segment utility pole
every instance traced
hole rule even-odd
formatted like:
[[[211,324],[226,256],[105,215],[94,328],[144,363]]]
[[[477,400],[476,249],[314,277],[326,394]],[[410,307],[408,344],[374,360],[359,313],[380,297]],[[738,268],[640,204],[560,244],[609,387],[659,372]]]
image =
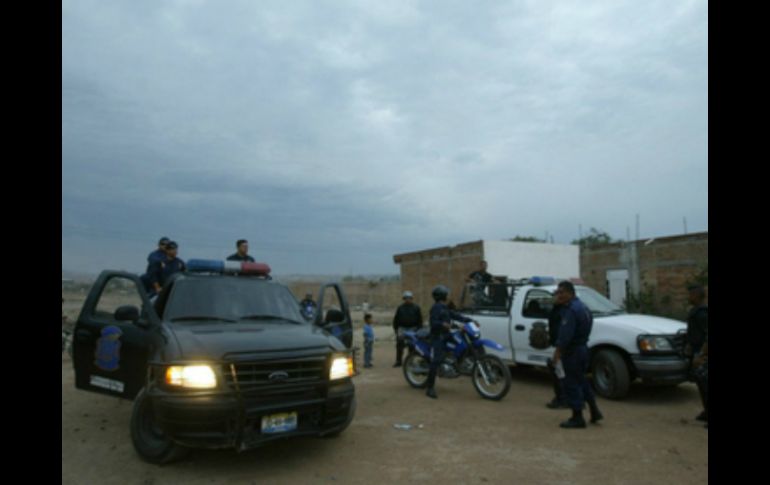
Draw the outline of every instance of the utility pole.
[[[686,217],[683,218],[684,229],[684,233],[686,236],[687,232],[687,222]]]
[[[640,238],[640,217],[638,213],[636,215],[636,240],[638,241]]]

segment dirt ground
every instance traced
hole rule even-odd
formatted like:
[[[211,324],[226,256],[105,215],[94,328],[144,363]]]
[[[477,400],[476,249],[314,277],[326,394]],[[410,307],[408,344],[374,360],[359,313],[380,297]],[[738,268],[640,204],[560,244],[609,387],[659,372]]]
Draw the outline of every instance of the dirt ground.
[[[539,370],[514,368],[510,393],[500,402],[485,401],[476,393],[469,378],[437,381],[438,400],[434,401],[407,385],[400,368],[393,368],[394,344],[391,330],[385,324],[375,328],[374,368],[362,369],[354,379],[358,402],[355,420],[345,432],[333,439],[301,438],[276,442],[248,452],[195,450],[186,460],[161,467],[142,462],[133,450],[129,436],[130,402],[75,389],[71,359],[62,354],[62,484],[148,484],[211,484],[400,483],[442,482],[478,484],[613,484],[706,483],[708,479],[708,431],[694,418],[701,409],[697,390],[691,383],[672,388],[651,388],[634,384],[630,396],[622,401],[598,400],[606,420],[585,430],[561,430],[558,425],[570,412],[549,410],[543,405],[553,396],[548,376]],[[389,314],[375,314],[376,321],[387,324]],[[393,424],[412,424],[412,430],[397,430]],[[361,344],[361,330],[356,328],[356,343]]]

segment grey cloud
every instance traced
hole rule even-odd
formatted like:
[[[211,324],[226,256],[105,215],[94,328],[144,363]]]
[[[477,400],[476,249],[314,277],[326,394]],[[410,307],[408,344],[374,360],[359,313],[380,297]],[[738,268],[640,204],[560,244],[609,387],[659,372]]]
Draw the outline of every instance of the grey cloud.
[[[166,232],[179,234],[191,251],[210,252],[248,234],[286,270],[329,272],[346,264],[374,271],[396,271],[388,257],[394,252],[467,240],[551,232],[563,243],[575,238],[578,224],[603,228],[622,238],[627,224],[640,211],[651,236],[677,233],[685,215],[692,231],[708,229],[707,174],[707,10],[701,2],[599,2],[578,6],[570,2],[355,2],[322,5],[316,2],[102,2],[69,0],[63,3],[62,76],[63,258],[87,265],[104,264],[91,246],[107,240],[128,264],[142,245]]]

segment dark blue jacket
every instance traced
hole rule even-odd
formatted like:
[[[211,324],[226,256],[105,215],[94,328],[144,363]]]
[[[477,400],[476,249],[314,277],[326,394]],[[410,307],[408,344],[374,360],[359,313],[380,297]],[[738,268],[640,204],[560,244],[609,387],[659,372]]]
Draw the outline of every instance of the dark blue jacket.
[[[562,321],[558,332],[558,336],[556,346],[565,354],[569,353],[576,348],[587,344],[592,327],[593,319],[591,312],[582,301],[575,297],[567,305],[562,308],[561,313]]]
[[[151,264],[147,274],[150,287],[157,283],[162,287],[171,275],[176,274],[174,273],[185,271],[186,267],[184,261],[177,257],[172,260],[167,259],[167,258],[161,261],[156,261]]]
[[[445,323],[450,323],[451,320],[457,320],[466,323],[472,321],[472,319],[465,316],[452,310],[450,310],[446,304],[442,302],[437,302],[432,307],[430,311],[430,330],[432,336],[438,336],[449,331],[442,325]]]
[[[691,346],[694,355],[697,355],[700,351],[704,343],[707,342],[708,334],[708,307],[702,305],[694,308],[689,312],[687,323],[687,332],[686,336],[688,342]]]
[[[245,257],[240,256],[237,252],[225,258],[228,261],[240,261],[251,262],[255,262],[254,258],[247,254]]]
[[[164,251],[160,249],[156,249],[156,250],[150,253],[147,258],[148,265],[152,264],[153,262],[160,261],[164,260],[166,258],[166,254]]]
[[[166,259],[166,254],[162,249],[157,249],[150,253],[147,258],[148,265],[145,273],[148,274],[150,273],[153,263],[161,262]]]

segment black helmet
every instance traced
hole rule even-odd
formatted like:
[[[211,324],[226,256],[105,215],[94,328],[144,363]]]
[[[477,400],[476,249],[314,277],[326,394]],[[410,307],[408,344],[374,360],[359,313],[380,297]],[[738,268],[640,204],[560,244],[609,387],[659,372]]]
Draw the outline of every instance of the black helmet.
[[[437,285],[432,291],[432,296],[435,301],[445,301],[447,298],[449,293],[449,289],[443,285]]]

